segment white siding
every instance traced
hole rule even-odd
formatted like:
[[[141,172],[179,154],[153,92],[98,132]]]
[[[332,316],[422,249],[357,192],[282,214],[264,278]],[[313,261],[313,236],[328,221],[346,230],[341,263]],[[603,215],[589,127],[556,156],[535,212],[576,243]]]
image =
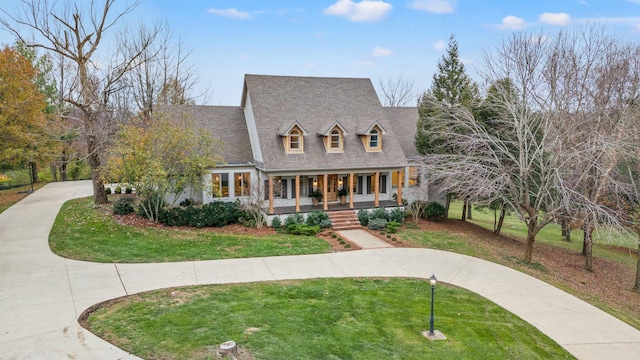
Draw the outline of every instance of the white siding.
[[[255,161],[259,162],[263,162],[263,158],[259,141],[257,129],[255,119],[252,108],[250,95],[247,90],[244,112],[245,117],[251,145],[252,153]]]

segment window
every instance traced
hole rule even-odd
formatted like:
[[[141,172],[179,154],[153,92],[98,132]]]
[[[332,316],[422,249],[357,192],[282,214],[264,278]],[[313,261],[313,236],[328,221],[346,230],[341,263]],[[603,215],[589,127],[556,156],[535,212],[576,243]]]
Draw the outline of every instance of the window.
[[[286,152],[290,154],[303,153],[304,151],[304,135],[302,130],[298,126],[294,126],[283,138],[284,143]]]
[[[417,168],[413,166],[409,168],[409,184],[408,182],[409,187],[413,187],[421,185],[420,184],[420,175]]]
[[[234,193],[236,197],[245,196],[250,196],[250,173],[246,172],[247,173],[236,173],[234,177],[235,182],[234,183]]]
[[[368,175],[370,176],[366,176],[366,193],[368,194],[372,194],[373,192],[372,180],[372,176]]]
[[[214,197],[229,197],[229,173],[217,173],[212,175],[212,193]]]
[[[357,179],[357,194],[362,194],[364,193],[363,188],[363,176],[358,176]]]
[[[289,139],[290,146],[289,146],[292,151],[295,150],[300,150],[300,132],[296,129],[295,129],[291,131]]]
[[[369,148],[374,149],[378,149],[379,145],[379,131],[376,129],[372,129],[374,130],[371,130],[369,138]]]
[[[382,173],[379,177],[379,192],[382,193],[387,193],[387,175],[382,175]]]

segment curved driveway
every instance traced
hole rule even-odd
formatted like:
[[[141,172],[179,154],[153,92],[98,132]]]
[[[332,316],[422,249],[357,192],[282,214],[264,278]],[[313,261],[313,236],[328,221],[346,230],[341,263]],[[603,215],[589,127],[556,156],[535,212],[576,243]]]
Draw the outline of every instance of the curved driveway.
[[[91,184],[86,182],[51,183],[0,214],[0,359],[138,359],[134,356],[98,338],[78,325],[77,318],[89,306],[112,298],[154,289],[177,286],[323,277],[365,277],[370,276],[427,278],[434,272],[439,280],[471,290],[491,300],[532,324],[580,359],[638,359],[640,355],[640,332],[602,311],[552,286],[517,271],[472,257],[428,249],[397,248],[366,250],[328,254],[154,264],[98,264],[60,258],[50,252],[47,239],[54,220],[62,204],[68,199],[91,195]]]

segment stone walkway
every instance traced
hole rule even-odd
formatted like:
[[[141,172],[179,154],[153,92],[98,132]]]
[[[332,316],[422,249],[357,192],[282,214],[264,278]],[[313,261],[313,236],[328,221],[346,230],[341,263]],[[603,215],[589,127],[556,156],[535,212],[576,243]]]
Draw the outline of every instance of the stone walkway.
[[[0,359],[138,359],[82,329],[77,322],[78,316],[91,305],[116,297],[161,288],[189,285],[232,283],[327,277],[402,277],[427,278],[435,273],[440,281],[468,289],[496,303],[530,323],[561,345],[579,359],[638,359],[640,352],[640,331],[587,303],[530,276],[480,259],[436,250],[408,248],[385,248],[326,254],[155,264],[100,264],[63,259],[51,253],[48,246],[48,235],[59,208],[68,199],[91,195],[90,182],[50,183],[0,215]]]

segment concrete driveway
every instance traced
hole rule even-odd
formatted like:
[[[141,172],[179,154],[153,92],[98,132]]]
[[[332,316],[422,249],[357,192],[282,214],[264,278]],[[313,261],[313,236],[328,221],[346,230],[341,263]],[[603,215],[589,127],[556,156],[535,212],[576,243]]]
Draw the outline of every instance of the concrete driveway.
[[[0,214],[0,359],[138,359],[124,351],[98,338],[78,325],[77,318],[85,309],[96,303],[121,296],[165,287],[327,277],[363,277],[370,276],[427,278],[433,274],[441,281],[474,291],[512,312],[533,325],[580,359],[638,359],[640,355],[640,331],[563,291],[522,273],[477,258],[429,249],[389,248],[328,254],[154,264],[98,264],[64,259],[52,254],[48,246],[48,234],[62,204],[69,199],[92,195],[90,182],[51,183]]]

